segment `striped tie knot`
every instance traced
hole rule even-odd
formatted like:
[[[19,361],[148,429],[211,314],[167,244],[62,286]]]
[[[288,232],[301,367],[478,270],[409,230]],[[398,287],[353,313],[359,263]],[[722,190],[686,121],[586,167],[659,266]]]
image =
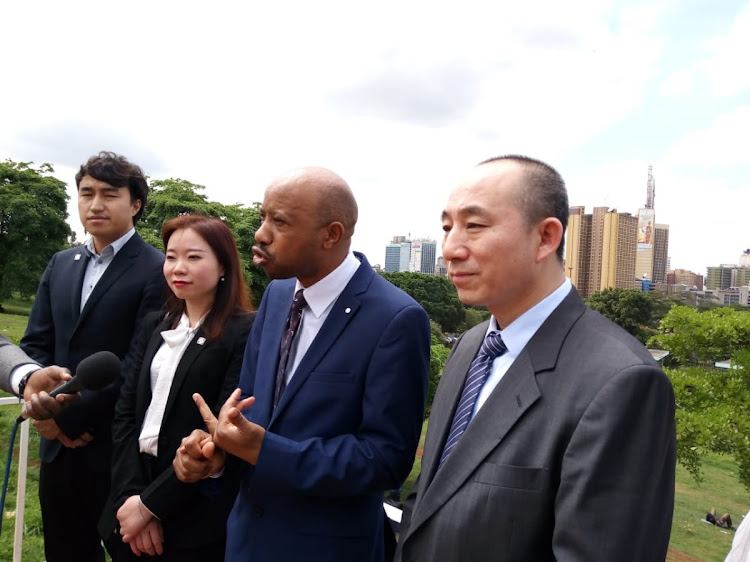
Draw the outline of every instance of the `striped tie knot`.
[[[479,352],[478,355],[485,355],[490,361],[502,355],[508,350],[502,339],[500,331],[493,331],[486,335]]]

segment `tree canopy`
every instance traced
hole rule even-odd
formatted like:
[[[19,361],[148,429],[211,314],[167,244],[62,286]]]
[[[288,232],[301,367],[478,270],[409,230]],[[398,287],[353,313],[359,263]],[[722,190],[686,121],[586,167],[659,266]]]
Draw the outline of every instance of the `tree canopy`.
[[[380,274],[387,280],[404,291],[417,301],[426,311],[431,319],[438,323],[444,332],[456,332],[464,320],[465,316],[465,310],[459,299],[455,288],[447,277],[411,272],[393,272]]]
[[[744,349],[750,349],[750,314],[727,307],[715,308],[701,312],[690,307],[676,306],[662,319],[658,333],[649,340],[649,345],[670,351],[671,359],[685,366],[700,366],[713,367],[715,362],[727,359]]]
[[[162,250],[161,231],[163,224],[168,220],[182,214],[200,214],[224,220],[235,235],[246,281],[250,290],[253,302],[256,307],[260,304],[268,280],[264,271],[252,262],[252,247],[254,243],[254,235],[260,224],[259,202],[249,207],[239,204],[226,205],[218,202],[209,201],[203,191],[206,187],[185,180],[169,178],[170,179],[152,181],[148,201],[143,214],[137,225],[137,229],[145,241]]]
[[[645,344],[649,336],[653,334],[659,322],[673,304],[660,294],[652,292],[644,292],[640,290],[617,288],[607,288],[590,296],[586,301],[589,307],[599,312],[626,330]]]
[[[67,247],[69,239],[73,234],[66,220],[68,216],[66,184],[50,175],[54,171],[51,165],[43,164],[36,169],[31,162],[15,162],[7,160],[0,164],[0,301],[7,299],[13,291],[29,297],[35,293],[44,270],[53,254]]]

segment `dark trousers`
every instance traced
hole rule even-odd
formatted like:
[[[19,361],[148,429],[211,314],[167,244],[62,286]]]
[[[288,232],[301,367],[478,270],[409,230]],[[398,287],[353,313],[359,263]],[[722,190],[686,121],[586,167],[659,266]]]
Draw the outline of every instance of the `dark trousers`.
[[[87,467],[80,450],[63,448],[51,463],[42,463],[40,472],[39,493],[44,531],[45,556],[47,562],[104,562],[105,558],[97,528],[97,523],[108,495],[110,484],[110,474],[106,472],[96,472]]]

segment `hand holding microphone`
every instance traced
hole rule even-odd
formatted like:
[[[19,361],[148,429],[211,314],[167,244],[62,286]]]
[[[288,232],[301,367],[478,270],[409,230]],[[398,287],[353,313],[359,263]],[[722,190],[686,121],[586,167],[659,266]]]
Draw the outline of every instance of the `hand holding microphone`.
[[[43,392],[32,395],[31,399],[25,403],[22,414],[19,418],[19,422],[29,417],[39,420],[52,418],[61,412],[64,408],[77,402],[81,398],[76,394],[83,390],[99,390],[107,386],[115,380],[120,374],[120,360],[114,353],[107,351],[101,351],[88,356],[79,363],[75,376],[49,393]]]

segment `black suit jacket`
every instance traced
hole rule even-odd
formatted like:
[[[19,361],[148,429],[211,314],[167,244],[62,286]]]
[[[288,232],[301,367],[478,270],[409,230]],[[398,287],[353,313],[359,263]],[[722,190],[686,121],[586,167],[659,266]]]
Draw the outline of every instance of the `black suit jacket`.
[[[606,561],[629,562],[664,561],[668,546],[673,509],[676,444],[674,394],[669,380],[644,347],[621,328],[585,306],[574,288],[536,332],[484,403],[442,466],[437,468],[467,372],[485,336],[486,322],[467,332],[454,347],[443,374],[432,406],[419,479],[405,504],[396,559],[400,562],[545,561]]]
[[[146,244],[136,232],[117,254],[95,287],[84,308],[80,310],[82,284],[88,261],[87,252],[82,248],[73,248],[54,254],[42,277],[21,346],[30,357],[44,365],[55,364],[69,368],[73,375],[80,361],[93,353],[104,350],[113,351],[123,362],[123,367],[129,362],[128,351],[137,325],[148,312],[159,309],[162,305],[165,285],[162,270],[164,254]],[[99,392],[83,391],[80,403],[67,409],[56,417],[57,424],[68,437],[75,438],[88,431],[95,439],[87,446],[76,450],[76,454],[84,455],[92,470],[105,472],[109,470],[111,453],[111,419],[121,383],[121,378]],[[41,439],[40,454],[42,462],[52,462],[62,446],[58,441]]]
[[[128,497],[140,494],[142,503],[162,521],[166,548],[170,544],[179,544],[181,548],[213,543],[225,537],[226,519],[236,495],[238,480],[228,478],[206,479],[193,484],[184,484],[176,478],[172,466],[174,455],[181,442],[194,428],[206,429],[199,411],[192,398],[193,393],[200,393],[216,414],[237,385],[245,347],[255,313],[230,317],[217,341],[207,341],[201,329],[197,331],[178,364],[168,398],[159,435],[157,457],[140,453],[138,439],[152,396],[150,368],[153,359],[163,342],[162,331],[171,329],[174,319],[155,313],[148,316],[138,337],[133,367],[127,375],[118,400],[113,425],[113,465],[111,494],[99,526],[100,533],[106,539],[116,527],[116,511]]]

